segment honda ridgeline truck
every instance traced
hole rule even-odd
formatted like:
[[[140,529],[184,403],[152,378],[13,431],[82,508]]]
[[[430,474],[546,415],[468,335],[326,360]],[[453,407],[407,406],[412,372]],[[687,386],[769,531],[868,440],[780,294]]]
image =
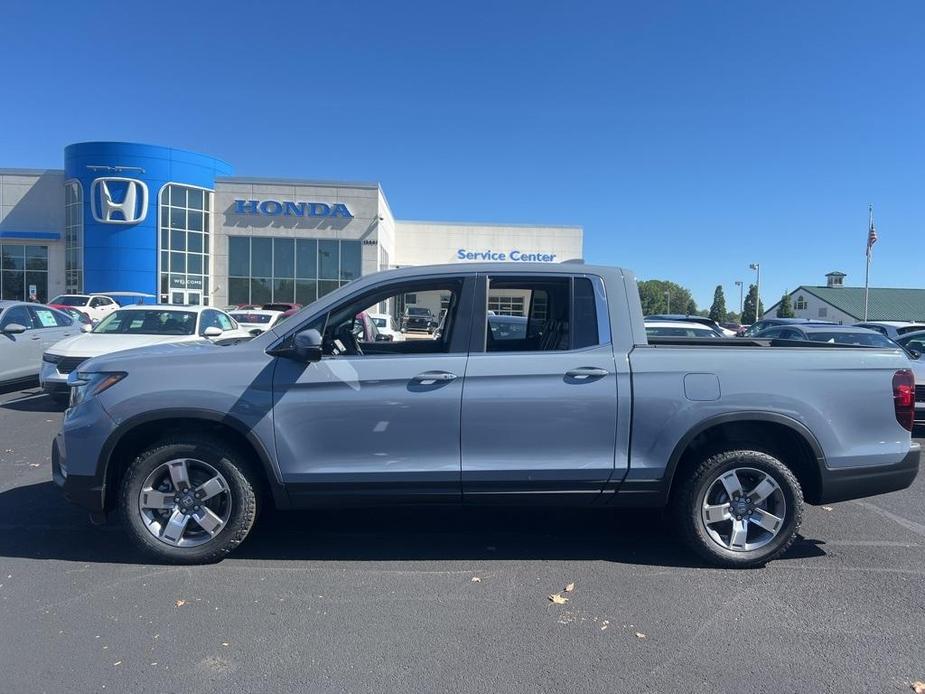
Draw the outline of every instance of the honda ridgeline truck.
[[[117,511],[132,541],[160,560],[187,564],[219,560],[246,538],[263,504],[289,509],[326,505],[401,503],[527,503],[671,509],[684,542],[708,561],[724,567],[753,567],[781,555],[796,538],[804,503],[825,504],[909,487],[918,471],[919,446],[911,441],[915,382],[903,351],[739,338],[646,338],[635,276],[626,270],[576,264],[507,263],[412,267],[365,276],[327,295],[248,343],[227,347],[171,343],[92,358],[71,375],[71,403],[53,445],[53,474],[66,497],[90,510],[96,522]],[[371,310],[395,314],[407,295],[437,294],[447,310],[443,329],[429,339],[365,342],[357,338],[356,316]],[[524,330],[493,330],[489,317],[502,309],[526,318]]]

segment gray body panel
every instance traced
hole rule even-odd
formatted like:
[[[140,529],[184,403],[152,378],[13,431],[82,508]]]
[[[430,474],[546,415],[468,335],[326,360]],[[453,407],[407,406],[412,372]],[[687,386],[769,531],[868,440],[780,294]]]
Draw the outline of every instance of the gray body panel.
[[[608,503],[623,486],[665,481],[680,447],[693,433],[717,420],[770,418],[791,424],[811,441],[823,467],[837,469],[893,465],[905,460],[913,447],[909,433],[898,424],[893,407],[891,379],[894,371],[911,366],[903,352],[890,350],[745,346],[649,346],[633,274],[625,270],[577,265],[523,264],[458,265],[408,268],[365,276],[326,296],[252,341],[234,346],[170,345],[128,351],[88,361],[81,371],[126,371],[129,376],[94,399],[101,416],[106,443],[67,448],[70,475],[99,476],[117,439],[138,422],[164,417],[206,418],[235,427],[254,444],[272,481],[286,490],[276,503],[317,504],[324,498],[431,498],[436,500],[565,499],[577,503]],[[600,346],[577,350],[548,352],[486,352],[473,342],[468,353],[387,356],[325,357],[321,362],[305,364],[266,353],[346,299],[394,280],[485,274],[580,276],[599,279]],[[88,424],[81,405],[65,417],[61,445]],[[421,388],[414,376],[431,371],[451,372],[456,379]],[[592,366],[605,374],[582,383],[569,379],[569,370]],[[472,326],[485,319],[484,306],[473,311]]]

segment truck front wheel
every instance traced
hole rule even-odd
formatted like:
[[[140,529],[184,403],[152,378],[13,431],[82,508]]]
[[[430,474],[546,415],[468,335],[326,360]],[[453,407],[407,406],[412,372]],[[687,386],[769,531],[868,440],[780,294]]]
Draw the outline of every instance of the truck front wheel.
[[[126,529],[135,544],[157,560],[183,564],[209,563],[221,559],[243,541],[253,525],[257,512],[256,477],[248,461],[239,451],[215,439],[190,435],[180,435],[173,439],[165,439],[140,454],[125,472],[121,486],[120,509]]]
[[[698,554],[713,565],[729,568],[750,568],[761,566],[784,553],[794,541],[802,520],[803,506],[802,489],[792,471],[771,454],[757,450],[738,449],[719,452],[701,461],[682,482],[672,501],[674,514],[683,532],[685,541]]]

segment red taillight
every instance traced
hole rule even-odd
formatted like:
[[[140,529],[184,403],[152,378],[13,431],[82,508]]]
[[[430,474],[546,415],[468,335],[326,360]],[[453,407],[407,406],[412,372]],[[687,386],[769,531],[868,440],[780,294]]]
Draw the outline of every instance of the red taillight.
[[[903,428],[911,432],[913,427],[915,412],[915,379],[911,370],[905,369],[895,372],[892,382],[893,386],[894,407],[896,419]]]

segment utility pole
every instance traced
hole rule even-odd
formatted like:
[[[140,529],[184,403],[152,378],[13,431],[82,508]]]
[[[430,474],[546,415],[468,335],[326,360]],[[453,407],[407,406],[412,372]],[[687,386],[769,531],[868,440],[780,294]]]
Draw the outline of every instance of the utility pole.
[[[749,268],[756,271],[756,289],[755,312],[755,323],[760,319],[759,313],[760,301],[760,263],[751,263]]]
[[[740,304],[739,319],[741,323],[741,321],[744,308],[744,282],[740,280],[736,280],[735,285],[740,289]]]

